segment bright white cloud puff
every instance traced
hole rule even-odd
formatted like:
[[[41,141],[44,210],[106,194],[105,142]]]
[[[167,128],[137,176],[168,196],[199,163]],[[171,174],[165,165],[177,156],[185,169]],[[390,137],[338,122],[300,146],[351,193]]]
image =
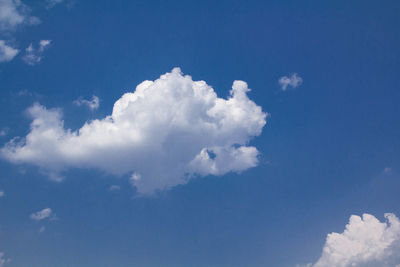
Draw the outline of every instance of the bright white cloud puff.
[[[286,76],[281,77],[278,82],[279,82],[282,91],[285,91],[290,87],[294,89],[302,84],[303,80],[297,73],[293,73],[290,77]]]
[[[7,62],[12,60],[19,52],[19,50],[8,45],[6,43],[4,40],[0,40],[0,62]]]
[[[363,214],[363,217],[352,215],[343,233],[332,233],[328,235],[320,259],[312,266],[317,267],[329,267],[334,266],[338,267],[359,266],[396,266],[400,263],[399,259],[400,249],[400,220],[393,214],[389,213],[384,215],[388,222],[380,222],[375,216],[368,214]]]
[[[244,81],[234,81],[228,99],[218,98],[213,89],[203,81],[193,81],[189,75],[184,76],[178,67],[154,81],[145,81],[138,85],[135,91],[124,94],[114,105],[112,114],[102,119],[87,122],[77,131],[64,129],[61,111],[57,109],[48,109],[37,103],[27,110],[33,120],[28,135],[23,139],[14,138],[1,149],[2,156],[13,163],[30,163],[38,166],[52,177],[58,178],[60,172],[72,167],[79,168],[96,168],[115,175],[131,174],[130,181],[141,194],[150,194],[158,190],[164,190],[180,184],[184,184],[195,175],[220,175],[230,172],[238,172],[257,166],[259,152],[254,146],[247,146],[251,138],[260,135],[266,122],[267,114],[246,95],[250,90]]]

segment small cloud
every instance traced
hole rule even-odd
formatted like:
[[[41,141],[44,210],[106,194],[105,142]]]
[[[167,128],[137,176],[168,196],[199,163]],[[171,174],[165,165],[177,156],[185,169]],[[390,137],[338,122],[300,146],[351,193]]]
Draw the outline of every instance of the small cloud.
[[[58,4],[62,3],[63,2],[65,1],[63,0],[48,0],[46,1],[47,3],[47,8],[51,8]]]
[[[7,135],[9,130],[10,129],[6,127],[6,128],[1,129],[0,132],[0,137],[3,137]]]
[[[120,186],[116,185],[111,185],[109,188],[110,191],[116,191],[120,190]]]
[[[97,96],[93,95],[91,100],[87,100],[80,97],[72,102],[78,106],[82,106],[84,105],[88,107],[91,111],[98,109],[100,105],[100,100]]]
[[[19,50],[8,45],[6,43],[4,40],[0,40],[0,62],[8,62],[12,60],[19,52]]]
[[[75,0],[46,0],[46,8],[49,9],[50,9],[59,4],[64,4],[68,8],[72,8],[74,6],[75,2]]]
[[[16,95],[19,96],[32,96],[32,93],[30,92],[26,89],[18,91]]]
[[[51,40],[42,40],[39,42],[39,46],[38,48],[34,48],[34,45],[33,47],[32,42],[25,50],[25,54],[23,57],[24,62],[29,65],[33,66],[39,64],[43,58],[44,56],[43,57],[44,52],[50,44],[51,42]]]
[[[40,226],[39,233],[43,233],[45,230],[46,229],[45,226],[42,226],[41,228]]]
[[[141,175],[139,173],[135,172],[131,175],[131,176],[129,180],[130,183],[134,186],[135,186],[135,183],[141,179]]]
[[[303,81],[303,80],[297,73],[293,73],[290,77],[286,76],[281,77],[278,82],[279,82],[282,91],[286,91],[290,86],[293,89],[301,85]]]
[[[48,171],[46,171],[42,170],[42,172],[46,174],[51,181],[57,182],[59,183],[63,181],[65,177],[56,172]]]
[[[46,48],[49,44],[50,46],[51,40],[42,40],[40,41],[39,42],[39,51],[44,51],[45,47]]]
[[[0,190],[0,197],[4,197],[5,196],[5,192],[2,190]]]
[[[11,261],[11,259],[8,259],[4,257],[4,253],[2,252],[0,252],[0,267],[6,266],[4,265],[8,263]]]
[[[33,220],[40,221],[44,219],[49,218],[50,220],[54,220],[56,217],[53,213],[51,209],[50,208],[46,208],[30,215],[30,218]]]
[[[31,97],[39,99],[44,97],[42,95],[34,91],[30,91],[26,89],[21,90],[16,92],[11,92],[11,95],[14,97]]]
[[[383,171],[383,173],[387,175],[391,175],[392,173],[392,168],[388,167],[385,167]]]

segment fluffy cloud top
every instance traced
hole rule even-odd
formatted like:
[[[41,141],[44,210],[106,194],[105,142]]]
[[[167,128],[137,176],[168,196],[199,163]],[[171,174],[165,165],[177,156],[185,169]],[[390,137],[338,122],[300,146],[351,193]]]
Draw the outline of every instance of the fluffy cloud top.
[[[251,138],[260,135],[268,115],[246,95],[250,90],[244,81],[235,81],[227,99],[219,98],[211,87],[203,81],[193,81],[189,75],[184,76],[178,67],[154,81],[145,81],[138,85],[134,92],[128,92],[115,102],[111,115],[99,120],[88,121],[77,131],[64,129],[61,111],[57,109],[48,109],[36,103],[28,111],[33,120],[29,134],[23,139],[13,139],[1,149],[2,156],[12,162],[35,164],[53,176],[70,167],[101,169],[114,175],[131,174],[131,181],[140,194],[150,194],[157,190],[163,190],[180,184],[184,184],[195,175],[221,175],[231,171],[239,172],[258,165],[258,152],[257,148],[247,145]]]
[[[50,218],[50,216],[55,217],[53,216],[52,215],[52,210],[50,208],[46,208],[42,210],[41,210],[30,215],[30,218],[33,220],[39,221],[48,218]]]
[[[29,65],[33,65],[31,66],[38,64],[42,60],[44,51],[45,51],[50,44],[51,42],[51,40],[41,40],[39,43],[39,47],[35,49],[31,43],[25,50],[25,54],[23,58],[24,62]]]
[[[97,96],[93,95],[91,100],[88,100],[84,99],[81,97],[76,100],[73,101],[74,104],[78,106],[82,106],[83,105],[87,106],[90,110],[95,110],[99,108],[100,104],[100,100]]]
[[[39,23],[39,19],[35,17],[29,16],[29,8],[23,4],[20,0],[0,0],[0,31],[7,31],[14,30],[18,25],[25,24],[34,24]]]
[[[290,76],[291,77],[285,76],[281,77],[278,82],[279,82],[282,91],[285,91],[289,88],[287,87],[295,88],[301,85],[303,81],[301,77],[296,73],[295,73]]]
[[[322,255],[318,261],[312,266],[319,267],[324,267],[335,266],[339,267],[356,266],[386,266],[390,263],[393,267],[396,263],[391,262],[391,258],[395,253],[394,249],[398,255],[400,251],[398,246],[400,241],[400,220],[393,214],[389,213],[384,215],[388,222],[381,222],[371,214],[363,214],[362,218],[358,216],[352,215],[343,233],[332,233],[328,235],[323,250]]]
[[[12,60],[19,52],[19,50],[10,46],[6,44],[4,40],[0,40],[0,62],[7,62]]]

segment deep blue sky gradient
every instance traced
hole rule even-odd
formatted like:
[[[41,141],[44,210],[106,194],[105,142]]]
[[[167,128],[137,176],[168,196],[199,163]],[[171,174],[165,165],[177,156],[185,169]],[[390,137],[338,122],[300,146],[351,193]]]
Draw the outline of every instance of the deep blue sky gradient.
[[[163,266],[293,266],[298,263],[314,262],[319,257],[327,234],[333,231],[342,232],[351,214],[371,213],[381,219],[386,211],[400,215],[398,190],[400,185],[400,87],[399,80],[400,58],[400,1],[85,1],[76,0],[69,9],[62,3],[47,11],[42,1],[25,1],[32,9],[32,14],[41,18],[41,24],[20,29],[13,36],[21,49],[42,39],[51,39],[52,43],[38,66],[28,66],[18,57],[10,62],[0,64],[0,127],[9,127],[9,134],[0,139],[2,145],[15,136],[24,136],[29,130],[29,120],[23,113],[35,100],[46,106],[63,108],[66,127],[76,129],[88,120],[109,115],[116,100],[143,80],[153,80],[177,66],[196,80],[204,80],[213,87],[220,97],[226,97],[234,80],[245,80],[253,90],[248,95],[270,115],[262,134],[251,142],[262,152],[260,165],[243,173],[201,178],[153,197],[137,198],[126,177],[116,178],[94,170],[70,170],[64,183],[53,183],[33,166],[16,166],[0,161],[0,189],[5,191],[6,197],[0,199],[0,250],[13,260],[8,266],[54,267]],[[280,91],[278,78],[296,71],[305,81],[296,90]],[[100,110],[94,112],[73,106],[72,101],[81,96],[89,98],[94,94],[101,98]],[[29,219],[29,214],[46,207],[52,208],[59,220],[36,223]],[[111,192],[107,189],[113,184],[121,185],[121,191]],[[28,90],[32,96],[17,96],[20,90]],[[391,174],[382,173],[387,166],[393,170]],[[44,224],[47,230],[40,234],[38,230]]]

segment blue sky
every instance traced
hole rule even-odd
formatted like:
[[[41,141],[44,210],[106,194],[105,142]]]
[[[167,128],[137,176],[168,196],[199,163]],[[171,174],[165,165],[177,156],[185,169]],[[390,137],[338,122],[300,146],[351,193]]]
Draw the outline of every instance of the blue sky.
[[[400,117],[398,74],[400,67],[400,4],[396,1],[130,1],[34,0],[30,1],[0,0],[0,139],[1,145],[0,178],[0,266],[63,267],[156,266],[307,266],[395,266],[400,263],[399,189],[400,185]],[[324,247],[339,252],[335,256],[323,251]],[[155,81],[151,84],[140,84],[146,80]],[[85,135],[80,129],[88,124]],[[9,143],[16,136],[20,142]]]

